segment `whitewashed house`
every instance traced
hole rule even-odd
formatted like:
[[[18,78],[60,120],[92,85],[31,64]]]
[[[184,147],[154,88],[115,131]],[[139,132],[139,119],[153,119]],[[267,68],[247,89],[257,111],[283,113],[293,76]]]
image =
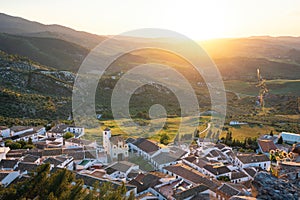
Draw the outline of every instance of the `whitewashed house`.
[[[4,139],[5,138],[10,136],[10,129],[8,127],[4,126],[0,126],[0,137],[1,135]]]
[[[17,178],[20,176],[20,172],[18,171],[9,171],[4,172],[0,172],[0,185],[4,187],[6,187],[11,183]]]
[[[134,152],[138,153],[141,156],[145,158],[143,159],[150,160],[151,160],[151,157],[161,148],[157,145],[158,144],[154,142],[144,138],[139,138],[130,142],[128,142],[129,149]]]
[[[8,147],[0,147],[0,162],[2,159],[6,159],[6,155],[10,150],[10,148]]]
[[[291,133],[285,132],[281,132],[278,137],[279,139],[281,136],[284,142],[292,144],[300,142],[300,134]]]
[[[236,160],[235,162],[237,166],[241,168],[256,167],[260,167],[265,170],[269,170],[270,168],[271,162],[269,158],[264,154],[259,155],[257,154],[240,154],[236,156]]]

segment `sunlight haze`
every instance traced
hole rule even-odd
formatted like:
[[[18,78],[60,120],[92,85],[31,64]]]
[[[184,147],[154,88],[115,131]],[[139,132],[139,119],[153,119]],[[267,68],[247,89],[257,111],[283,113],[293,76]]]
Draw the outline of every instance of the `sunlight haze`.
[[[90,32],[101,35],[114,35],[134,29],[143,28],[163,28],[178,32],[194,39],[204,39],[234,37],[246,37],[256,35],[263,35],[278,36],[282,35],[293,36],[300,36],[300,27],[293,24],[300,24],[300,1],[294,0],[281,1],[279,0],[268,0],[262,1],[256,0],[246,1],[232,0],[218,1],[214,0],[210,1],[176,1],[172,0],[160,1],[156,0],[152,1],[142,1],[138,0],[120,1],[115,0],[107,1],[98,1],[88,0],[84,1],[76,0],[72,1],[62,0],[45,1],[29,0],[23,1],[19,0],[1,1],[1,12],[11,15],[17,16],[21,16],[30,20],[48,24],[58,24],[70,27],[79,30]]]

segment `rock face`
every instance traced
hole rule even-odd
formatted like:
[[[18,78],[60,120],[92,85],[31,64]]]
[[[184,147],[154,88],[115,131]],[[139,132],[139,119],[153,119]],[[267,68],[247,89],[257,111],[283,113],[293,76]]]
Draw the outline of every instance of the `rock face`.
[[[287,179],[279,179],[273,176],[266,172],[259,172],[254,178],[252,182],[252,195],[258,199],[267,200],[267,199],[278,200],[298,200],[300,196],[300,179],[291,181]]]

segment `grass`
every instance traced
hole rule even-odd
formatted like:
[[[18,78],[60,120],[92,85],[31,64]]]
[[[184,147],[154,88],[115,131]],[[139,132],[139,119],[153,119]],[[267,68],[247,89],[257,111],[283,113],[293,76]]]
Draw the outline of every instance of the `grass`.
[[[127,121],[128,120],[122,120],[118,122],[122,125],[122,129],[119,127],[117,122],[113,120],[106,120],[102,121],[103,125],[101,128],[109,127],[112,131],[112,135],[122,135],[126,138],[131,137],[137,138],[138,137],[145,137],[155,141],[159,142],[161,134],[166,133],[170,136],[170,142],[172,142],[178,132],[178,126],[180,122],[180,118],[168,118],[167,121],[168,127],[157,132],[150,132],[152,131],[141,133],[143,132],[136,132],[136,127],[132,126],[125,126]],[[277,133],[274,127],[267,125],[254,125],[250,125],[232,126],[225,126],[228,130],[232,132],[232,137],[237,140],[243,141],[246,137],[257,138],[260,136],[265,134],[269,134],[272,130],[274,134],[278,134]],[[101,145],[102,141],[102,131],[99,127],[98,129],[85,129],[86,134],[84,136],[85,139],[94,140],[98,141]],[[186,117],[182,120],[187,123],[191,127],[187,127],[182,131],[187,134],[193,133],[196,127],[193,127],[190,121],[190,117]],[[197,127],[200,132],[206,128],[206,124],[209,120],[209,117],[202,117],[200,125]],[[226,136],[227,131],[221,131],[220,138]],[[290,118],[299,119],[299,115],[295,116],[289,116]],[[158,119],[153,122],[157,123],[162,121],[162,119]],[[148,122],[148,120],[144,120],[142,121]]]
[[[276,79],[272,80],[267,80],[266,83],[269,90],[269,93],[273,94],[288,95],[296,96],[300,96],[300,89],[299,91],[300,85],[300,80],[295,80]],[[228,81],[224,81],[225,87],[228,90],[239,93],[253,96],[257,95],[259,90],[256,86],[256,82],[247,82],[239,80],[232,80]]]
[[[288,80],[278,79],[276,80],[271,80],[267,81],[267,84],[269,88],[270,92],[270,93],[277,94],[285,95],[300,96],[300,89],[299,91],[300,85],[300,80]]]
[[[243,141],[245,138],[249,137],[253,138],[257,138],[262,135],[267,134],[269,134],[272,130],[273,132],[273,134],[277,134],[274,127],[269,126],[265,125],[243,125],[239,126],[226,126],[232,133],[232,137],[237,140]],[[227,131],[223,131],[220,136],[221,137],[226,137],[226,135]]]
[[[174,140],[178,132],[179,126],[181,122],[181,117],[176,117],[174,118],[167,118],[166,122],[167,126],[158,131],[157,129],[146,129],[146,131],[141,131],[134,125],[129,124],[127,119],[117,120],[119,121],[111,120],[102,120],[101,122],[103,125],[99,128],[85,129],[85,134],[82,138],[89,140],[95,140],[100,143],[102,143],[102,130],[108,127],[111,129],[112,135],[121,135],[125,138],[131,137],[135,138],[140,137],[144,137],[158,142],[160,139],[160,135],[165,133],[169,135],[170,139],[170,142]],[[187,126],[182,127],[182,133],[186,134],[190,134],[194,133],[195,129],[198,128],[200,132],[206,128],[206,123],[209,119],[209,117],[202,117],[199,121],[199,126],[195,128],[193,121],[191,117],[183,117],[182,120]],[[160,127],[159,125],[163,123],[165,119],[154,119],[153,121],[154,127]],[[151,121],[142,119],[138,119],[137,122],[140,123],[148,123]]]

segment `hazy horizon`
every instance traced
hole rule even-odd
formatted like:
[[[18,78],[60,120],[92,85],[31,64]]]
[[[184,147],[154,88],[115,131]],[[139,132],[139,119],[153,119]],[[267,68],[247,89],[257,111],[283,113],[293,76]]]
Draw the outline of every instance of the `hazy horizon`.
[[[146,28],[163,28],[178,32],[196,40],[202,40],[230,38],[241,38],[255,36],[269,36],[273,37],[284,36],[291,36],[296,37],[300,36],[300,27],[293,26],[300,23],[300,2],[295,0],[291,0],[283,2],[278,0],[273,1],[269,0],[263,1],[254,0],[250,1],[240,1],[234,0],[220,1],[194,1],[184,2],[167,0],[162,2],[156,1],[147,2],[134,0],[118,2],[119,1],[101,1],[93,2],[92,0],[84,1],[75,0],[71,3],[65,0],[43,1],[41,2],[34,0],[23,1],[14,0],[2,2],[0,12],[10,15],[19,17],[45,24],[56,24],[66,26],[76,30],[83,31],[100,35],[116,35],[133,29]]]

